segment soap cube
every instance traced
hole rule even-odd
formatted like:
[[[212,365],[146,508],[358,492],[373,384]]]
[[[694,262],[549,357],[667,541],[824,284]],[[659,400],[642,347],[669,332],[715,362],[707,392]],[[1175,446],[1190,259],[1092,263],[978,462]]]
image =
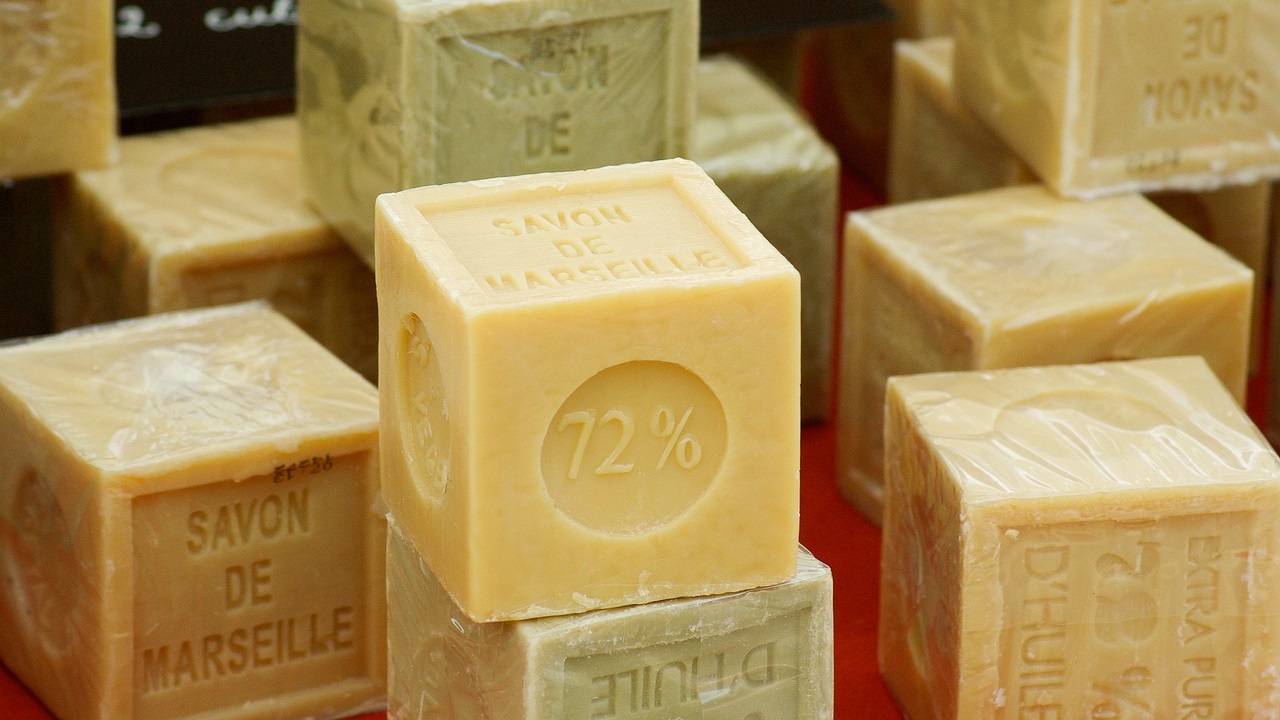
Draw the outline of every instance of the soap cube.
[[[884,385],[890,376],[926,372],[1073,363],[1177,355],[1203,355],[1238,401],[1244,403],[1253,279],[1252,271],[1135,194],[1084,202],[1061,199],[1040,186],[1019,186],[850,214],[846,230],[837,475],[845,496],[873,521],[881,515]]]
[[[798,274],[691,161],[671,160],[582,171],[514,177],[413,189],[379,197],[377,241],[385,501],[455,602],[475,621],[511,620],[743,589],[787,580],[794,572],[798,525],[800,295]]]
[[[0,179],[42,176],[107,165],[115,159],[117,114],[115,86],[113,5],[105,0],[14,0],[4,4],[0,22]]]
[[[835,287],[840,165],[835,153],[794,106],[745,64],[726,55],[701,60],[698,67],[698,111],[691,159],[698,163],[732,202],[743,211],[760,232],[798,269],[802,279],[801,411],[803,420],[823,420],[829,412]]]
[[[377,390],[280,315],[261,303],[134,319],[0,348],[0,629],[0,660],[62,720],[102,719],[339,717],[379,707],[385,690],[384,520],[371,512],[378,488]]]
[[[692,599],[676,599],[565,616],[478,624],[454,604],[393,517],[388,523],[389,718],[451,718],[477,720],[560,720],[564,718],[679,717],[830,720],[833,716],[833,652],[832,579],[830,569],[800,547],[795,578],[784,583],[747,591]]]
[[[1242,184],[1280,175],[1280,144],[1276,140],[1280,117],[1280,4],[1272,0],[1198,0],[1156,3],[1133,0],[1048,0],[1032,3],[955,0],[956,86],[957,97],[995,129],[1056,193],[1084,197],[1134,190],[1203,189],[1227,183]]]
[[[297,119],[287,116],[127,137],[121,143],[121,163],[104,170],[77,173],[61,187],[57,197],[54,259],[55,326],[60,329],[149,314],[264,299],[372,381],[377,375],[376,298],[373,273],[306,202],[301,189]]]
[[[1280,459],[1200,358],[1167,358],[1124,362],[900,377],[889,380],[886,443],[886,510],[883,537],[878,655],[882,675],[908,718],[1272,718],[1280,704],[1280,687],[1273,660],[1280,652]]]
[[[460,0],[456,2],[309,0],[298,7],[298,91],[306,190],[312,202],[372,267],[374,204],[377,195],[425,185],[543,172],[573,170],[686,155],[694,116],[694,74],[698,45],[698,3],[694,0]]]

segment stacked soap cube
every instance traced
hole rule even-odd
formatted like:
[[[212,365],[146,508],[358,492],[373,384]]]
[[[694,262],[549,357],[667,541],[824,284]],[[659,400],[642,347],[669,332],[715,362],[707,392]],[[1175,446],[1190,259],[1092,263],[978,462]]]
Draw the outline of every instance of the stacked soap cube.
[[[1216,238],[1247,237],[1236,251],[1263,272],[1269,178],[1280,175],[1278,75],[1280,8],[1274,2],[1104,3],[1070,0],[1025,4],[961,0],[955,4],[955,39],[900,44],[890,197],[908,204],[851,216],[847,227],[840,465],[844,490],[861,510],[884,522],[879,664],[891,690],[910,717],[1066,716],[1119,717],[1137,708],[1156,717],[1203,713],[1253,715],[1275,712],[1280,686],[1250,659],[1274,654],[1276,543],[1270,518],[1280,497],[1280,462],[1243,413],[1254,273],[1155,207]],[[1046,187],[993,188],[1040,178]],[[1133,360],[1184,354],[1204,359]]]
[[[799,293],[797,273],[692,162],[674,160],[577,172],[517,177],[419,188],[379,198],[377,224],[384,496],[392,518],[389,608],[391,633],[391,712],[410,716],[444,707],[517,708],[514,715],[456,712],[458,717],[557,717],[587,715],[623,701],[666,707],[754,707],[769,718],[830,716],[830,576],[803,553],[798,561]],[[453,674],[493,679],[465,689]]]

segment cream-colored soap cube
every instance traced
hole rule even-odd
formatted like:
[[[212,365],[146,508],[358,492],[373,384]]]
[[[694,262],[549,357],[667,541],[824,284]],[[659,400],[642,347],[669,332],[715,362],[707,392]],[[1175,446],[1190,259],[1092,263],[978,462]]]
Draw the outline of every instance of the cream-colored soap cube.
[[[377,375],[376,298],[373,273],[306,202],[301,189],[297,121],[289,116],[128,137],[121,142],[121,162],[105,170],[77,173],[65,185],[56,205],[55,280],[55,326],[60,329],[154,313],[265,299],[372,381]]]
[[[881,515],[884,382],[893,375],[1191,354],[1203,355],[1240,403],[1244,400],[1253,280],[1251,271],[1135,194],[1084,202],[1060,199],[1039,186],[1021,186],[850,214],[846,232],[837,474],[845,496],[873,521]]]
[[[1048,0],[1033,3],[955,0],[956,92],[961,101],[987,122],[1060,194],[1085,197],[1132,190],[1205,189],[1227,183],[1242,184],[1280,175],[1280,2],[1273,0],[1193,0],[1173,2],[1134,0]]]
[[[800,547],[795,578],[784,583],[737,593],[664,601],[557,617],[477,624],[454,604],[393,518],[388,522],[389,718],[469,718],[477,720],[561,720],[567,718],[728,718],[828,720],[833,717],[833,649],[831,570]]]
[[[886,444],[886,509],[883,538],[878,655],[881,672],[908,718],[1274,718],[1280,699],[1274,660],[1280,653],[1280,459],[1200,358],[1168,358],[1127,362],[899,377],[889,381]]]
[[[670,158],[686,154],[694,116],[694,73],[698,43],[698,4],[692,0],[461,0],[454,2],[311,0],[299,5],[299,101],[306,189],[311,201],[372,266],[374,205],[377,195],[425,185]]]
[[[117,115],[115,85],[113,5],[105,0],[9,0],[0,9],[0,179],[47,175],[103,166],[115,160]]]
[[[0,348],[0,628],[0,660],[62,719],[337,717],[378,707],[385,689],[384,520],[371,511],[377,492],[378,395],[373,387],[264,303],[141,318]]]
[[[794,572],[798,519],[800,293],[798,274],[691,161],[672,160],[566,173],[537,175],[420,188],[379,198],[377,239],[384,458],[383,494],[390,509],[455,601],[476,621],[525,618],[742,589],[786,580]]]
[[[802,419],[818,421],[829,414],[835,286],[840,166],[836,154],[792,104],[750,68],[729,56],[702,59],[698,68],[698,112],[691,159],[698,163],[726,195],[798,270],[802,278]]]

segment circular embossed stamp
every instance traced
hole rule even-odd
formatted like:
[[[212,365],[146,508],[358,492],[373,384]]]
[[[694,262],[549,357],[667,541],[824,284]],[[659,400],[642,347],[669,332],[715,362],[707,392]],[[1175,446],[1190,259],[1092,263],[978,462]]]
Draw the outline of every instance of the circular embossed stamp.
[[[425,327],[418,315],[408,314],[403,318],[398,342],[400,386],[399,409],[401,441],[409,471],[421,497],[436,504],[442,499],[449,481],[449,411],[444,392],[443,378],[435,350]]]
[[[690,508],[704,495],[720,469],[727,447],[727,423],[721,402],[701,378],[680,365],[655,361],[634,361],[610,367],[594,375],[573,392],[552,417],[542,444],[541,467],[544,484],[559,510],[574,521],[591,529],[616,534],[638,534],[664,525]]]
[[[46,481],[34,469],[29,469],[19,479],[13,499],[13,534],[5,538],[5,544],[11,545],[12,552],[0,552],[7,565],[3,574],[14,581],[9,587],[10,599],[19,617],[28,619],[30,634],[36,636],[50,655],[62,655],[71,648],[77,623],[73,613],[78,599],[76,578],[80,570],[76,565],[71,538],[63,513]]]

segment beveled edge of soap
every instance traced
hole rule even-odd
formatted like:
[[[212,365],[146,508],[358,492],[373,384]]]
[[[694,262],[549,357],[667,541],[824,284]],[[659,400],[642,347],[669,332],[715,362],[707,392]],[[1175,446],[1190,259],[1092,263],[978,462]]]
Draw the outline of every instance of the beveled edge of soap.
[[[440,25],[439,35],[448,35],[522,29],[534,30],[576,22],[637,15],[657,10],[673,9],[683,11],[683,22],[672,23],[674,32],[687,30],[697,37],[700,20],[697,3],[692,0],[629,0],[625,4],[612,0],[371,0],[393,14],[401,21],[421,25]],[[523,13],[522,20],[532,20],[533,24],[514,22],[499,12],[506,7]]]
[[[929,373],[889,378],[886,392],[890,408],[908,414],[913,427],[960,488],[965,506],[988,506],[992,514],[1008,513],[999,506],[1035,499],[1036,512],[1056,507],[1066,518],[1092,508],[1113,508],[1117,495],[1146,496],[1189,488],[1204,494],[1234,494],[1254,485],[1280,494],[1280,458],[1201,356],[1180,356],[1088,364]],[[1094,407],[1114,414],[1116,421],[1134,424],[1124,431],[1150,433],[1154,428],[1195,428],[1220,446],[1216,448],[1204,444],[1165,453],[1164,462],[1188,470],[1184,476],[1163,476],[1155,483],[1150,468],[1144,468],[1146,477],[1128,480],[1122,468],[1109,468],[1105,459],[1091,456],[1100,470],[1085,478],[1054,464],[1054,457],[1020,445],[996,427],[1005,409],[1022,401],[1048,396],[1090,395],[1092,400],[1131,399],[1131,407],[1112,402]],[[963,448],[971,443],[1003,457],[1004,467],[990,466]],[[947,411],[966,412],[963,431],[958,423],[961,416]],[[1074,384],[1066,387],[1061,383],[1064,372]],[[1172,415],[1186,413],[1182,421]]]
[[[32,357],[78,352],[91,353],[95,347],[135,335],[164,337],[166,333],[195,329],[206,323],[241,319],[245,322],[261,322],[284,337],[289,346],[311,356],[309,366],[329,376],[328,387],[345,392],[343,402],[323,402],[313,407],[342,407],[341,420],[331,420],[305,431],[292,427],[257,432],[237,439],[234,445],[239,454],[230,478],[219,474],[217,479],[241,479],[263,472],[264,465],[299,454],[303,447],[338,439],[337,452],[377,451],[379,421],[377,388],[273,308],[264,300],[236,304],[158,314],[82,327],[55,334],[0,343],[0,383],[34,415],[41,418],[48,430],[74,450],[79,460],[128,484],[130,478],[155,478],[181,467],[186,470],[162,485],[147,483],[145,492],[198,484],[202,466],[219,467],[218,455],[226,451],[228,442],[215,443],[133,461],[113,462],[79,443],[65,431],[75,429],[62,422],[49,422],[50,413],[66,417],[68,408],[43,406],[40,397],[58,398],[62,389],[26,383],[20,370],[15,374],[11,365],[23,366]],[[290,411],[296,416],[309,413],[306,404],[315,398],[306,397]]]
[[[699,165],[683,158],[668,159],[574,171],[532,174],[428,186],[380,195],[375,205],[379,226],[393,227],[417,258],[434,273],[458,300],[471,305],[508,305],[512,300],[489,293],[460,261],[418,207],[429,204],[447,211],[491,206],[509,198],[542,193],[591,193],[596,198],[605,197],[596,189],[601,183],[616,182],[619,189],[630,190],[667,186],[687,202],[689,208],[743,266],[718,274],[699,276],[699,285],[740,285],[745,276],[799,275],[795,269],[726,196]],[[622,292],[663,282],[640,278],[615,281],[604,293]],[[581,296],[578,290],[567,288],[545,294],[545,299]],[[377,233],[376,244],[395,241],[382,232]],[[521,297],[516,302],[536,302],[540,300]]]

